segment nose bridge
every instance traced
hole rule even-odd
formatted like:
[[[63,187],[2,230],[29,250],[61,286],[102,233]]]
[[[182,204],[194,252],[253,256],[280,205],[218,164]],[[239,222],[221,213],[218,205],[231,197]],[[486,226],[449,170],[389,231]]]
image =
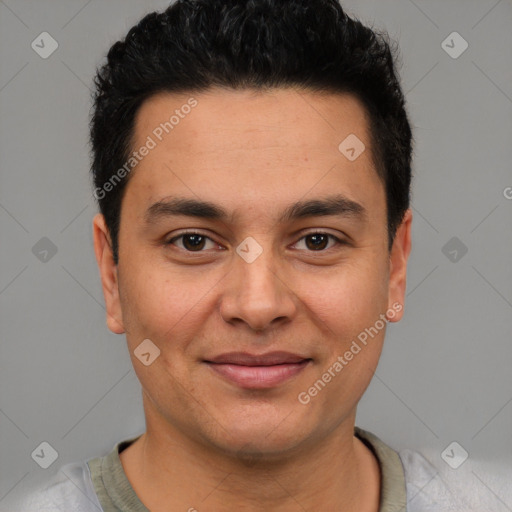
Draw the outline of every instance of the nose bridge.
[[[240,269],[240,273],[245,286],[242,286],[242,291],[248,291],[251,295],[253,291],[269,293],[276,295],[275,285],[276,275],[276,263],[272,248],[269,241],[265,245],[265,249],[261,246],[257,247],[254,242],[246,241],[241,244],[237,249],[238,260],[236,264]]]
[[[293,316],[295,307],[292,292],[285,284],[279,273],[279,266],[276,262],[274,251],[272,247],[270,237],[259,237],[259,241],[251,237],[247,237],[236,249],[233,263],[234,267],[230,273],[231,281],[227,295],[223,297],[222,306],[222,313],[226,321],[242,320],[256,330],[263,330],[278,318],[284,318]]]

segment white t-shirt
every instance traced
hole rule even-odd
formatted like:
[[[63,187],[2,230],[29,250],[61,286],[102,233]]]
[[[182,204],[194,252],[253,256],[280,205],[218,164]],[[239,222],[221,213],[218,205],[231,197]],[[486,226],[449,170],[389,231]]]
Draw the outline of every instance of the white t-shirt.
[[[378,459],[381,471],[381,501],[379,512],[499,512],[512,511],[512,503],[507,504],[503,499],[489,488],[489,493],[469,488],[465,481],[454,486],[455,480],[449,472],[443,472],[433,466],[420,453],[409,450],[395,451],[371,433],[355,427],[355,435],[369,447]],[[0,503],[0,512],[149,512],[134,491],[125,474],[118,454],[140,436],[117,443],[109,454],[82,462],[77,462],[64,465],[54,477],[44,486],[32,490],[18,503]]]

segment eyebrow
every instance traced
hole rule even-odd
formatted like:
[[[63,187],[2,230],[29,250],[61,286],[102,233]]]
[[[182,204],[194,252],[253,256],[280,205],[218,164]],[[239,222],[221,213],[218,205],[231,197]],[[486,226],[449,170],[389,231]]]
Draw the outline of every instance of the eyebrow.
[[[359,203],[358,203],[340,194],[327,197],[296,202],[286,207],[277,220],[282,223],[309,217],[338,216],[353,218],[360,220],[367,218],[367,210]],[[147,210],[145,216],[146,223],[150,224],[164,218],[174,216],[186,216],[211,220],[227,221],[231,216],[223,207],[212,202],[180,197],[170,197],[152,204]]]

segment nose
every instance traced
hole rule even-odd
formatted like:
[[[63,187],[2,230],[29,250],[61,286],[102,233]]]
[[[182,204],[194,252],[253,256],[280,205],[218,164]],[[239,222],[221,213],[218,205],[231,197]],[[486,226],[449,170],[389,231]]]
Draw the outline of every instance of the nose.
[[[233,267],[225,279],[225,289],[221,301],[220,310],[222,318],[227,322],[233,325],[243,323],[254,331],[260,332],[272,329],[279,325],[290,321],[296,313],[297,307],[297,299],[292,289],[292,283],[288,282],[287,276],[276,263],[271,250],[265,250],[253,261],[249,263],[237,254],[234,255]]]

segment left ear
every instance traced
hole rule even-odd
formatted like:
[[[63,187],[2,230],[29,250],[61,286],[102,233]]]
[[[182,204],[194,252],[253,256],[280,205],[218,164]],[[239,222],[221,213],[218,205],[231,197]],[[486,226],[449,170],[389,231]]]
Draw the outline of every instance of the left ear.
[[[388,321],[397,322],[402,318],[405,300],[407,263],[411,248],[411,236],[412,210],[408,209],[404,215],[403,219],[396,232],[390,254],[390,272],[388,292],[388,308],[394,311],[395,315]]]

